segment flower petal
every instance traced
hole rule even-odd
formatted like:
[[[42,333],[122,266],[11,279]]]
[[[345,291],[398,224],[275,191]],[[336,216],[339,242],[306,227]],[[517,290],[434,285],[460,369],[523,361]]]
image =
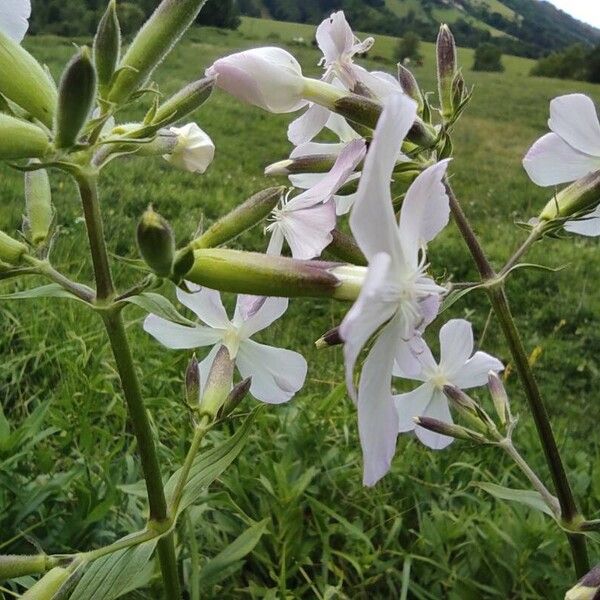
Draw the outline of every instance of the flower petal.
[[[413,390],[410,392],[394,396],[394,400],[399,419],[399,433],[412,431],[417,427],[414,418],[425,414],[425,411],[431,400],[434,390],[432,385],[426,383]]]
[[[210,327],[201,326],[189,327],[172,322],[150,313],[145,319],[143,325],[144,330],[166,347],[172,349],[190,349],[214,344],[221,338],[223,334],[222,330],[214,329]]]
[[[199,371],[200,387],[200,395],[205,390],[211,368],[214,362],[217,353],[221,347],[221,344],[216,343],[204,359],[199,363],[198,367]]]
[[[389,471],[395,451],[398,432],[398,417],[391,391],[391,375],[396,339],[396,332],[394,327],[386,327],[381,333],[370,352],[364,364],[361,374],[358,397],[358,424],[364,464],[363,483],[367,486],[372,486]]]
[[[188,282],[185,282],[192,293],[188,293],[178,288],[176,292],[179,302],[195,313],[201,321],[210,327],[217,328],[227,328],[230,322],[222,302],[220,292]]]
[[[381,103],[392,95],[404,93],[398,80],[387,72],[377,71],[370,72],[354,64],[353,71],[355,78],[367,88]]]
[[[341,142],[346,143],[356,139],[361,139],[361,137],[348,123],[345,118],[338,114],[331,112],[329,118],[326,124],[327,128],[337,135]]]
[[[451,383],[462,389],[467,389],[487,384],[489,371],[501,372],[504,368],[504,364],[496,358],[484,352],[477,351],[451,379]]]
[[[568,232],[591,237],[595,237],[600,236],[600,206],[580,220],[569,221],[565,223],[564,228]]]
[[[403,94],[396,94],[391,96],[385,104],[377,125],[371,145],[364,164],[354,207],[350,217],[350,226],[356,240],[367,259],[371,260],[377,253],[384,252],[390,255],[393,264],[397,264],[401,259],[401,250],[392,203],[390,184],[392,174],[403,139],[410,129],[416,117],[416,103]]]
[[[307,374],[307,363],[303,356],[290,350],[271,347],[249,340],[245,340],[240,345],[236,360],[237,367],[243,378],[252,377],[250,391],[253,396],[261,401],[272,404],[278,404],[289,401],[303,385]]]
[[[285,238],[283,231],[279,222],[275,222],[268,228],[272,232],[266,252],[267,255],[274,256],[279,256],[281,255]]]
[[[447,322],[441,327],[439,335],[440,343],[440,366],[447,375],[450,378],[462,368],[463,368],[473,353],[473,332],[471,323],[463,319],[452,319]]]
[[[523,160],[523,167],[532,181],[537,185],[544,187],[574,181],[600,168],[600,157],[593,156],[578,151],[565,142],[561,137],[554,133],[548,133],[536,141],[529,150]]]
[[[453,420],[450,411],[447,400],[441,391],[435,389],[430,402],[425,411],[424,416],[430,417],[446,423],[452,424]],[[415,429],[415,433],[417,437],[423,444],[432,449],[437,450],[443,449],[450,445],[454,440],[452,437],[433,432],[417,425]]]
[[[600,124],[593,101],[588,96],[581,94],[570,94],[554,98],[550,103],[550,118],[548,124],[550,128],[571,146],[581,152],[600,157]]]
[[[309,107],[303,114],[292,122],[288,127],[288,140],[296,146],[310,142],[325,126],[329,118],[330,111],[318,104],[312,103]]]
[[[31,14],[31,5],[30,0],[3,0],[0,4],[0,30],[5,34],[17,42],[22,41],[28,29],[29,25],[28,20]]]
[[[250,337],[256,333],[265,329],[284,315],[287,310],[289,303],[289,299],[281,297],[263,297],[243,295],[239,295],[237,300],[236,313],[243,321],[240,332],[241,337]]]
[[[335,143],[313,142],[306,142],[294,148],[290,154],[290,158],[296,158],[306,156],[323,155],[338,156],[346,146],[346,143]],[[323,172],[319,175],[325,175]],[[299,188],[304,186],[295,186]]]
[[[328,65],[339,60],[344,54],[348,54],[351,50],[354,43],[354,35],[346,19],[343,11],[338,11],[333,13],[318,26],[316,32],[316,38],[318,45],[324,56],[325,64]]]

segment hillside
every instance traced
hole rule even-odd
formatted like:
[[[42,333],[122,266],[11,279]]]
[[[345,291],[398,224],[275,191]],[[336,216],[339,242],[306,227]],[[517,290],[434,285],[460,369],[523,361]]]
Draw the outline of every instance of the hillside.
[[[544,0],[272,0],[239,0],[240,10],[250,16],[267,16],[277,20],[313,23],[318,23],[329,11],[342,7],[359,29],[398,36],[405,31],[416,31],[424,40],[432,40],[441,21],[452,25],[459,44],[468,47],[475,47],[484,42],[491,42],[501,47],[504,52],[536,58],[576,43],[592,46],[600,43],[600,31],[573,18]]]

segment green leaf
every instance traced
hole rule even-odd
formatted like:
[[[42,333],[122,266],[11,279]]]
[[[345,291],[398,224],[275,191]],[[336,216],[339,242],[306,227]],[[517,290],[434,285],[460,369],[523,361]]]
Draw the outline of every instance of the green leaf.
[[[445,298],[440,309],[440,313],[448,309],[455,303],[470,292],[483,287],[483,283],[478,285],[474,285],[470,287],[464,288],[459,290],[451,291]]]
[[[154,539],[135,546],[118,551],[95,560],[89,565],[68,600],[113,600],[132,590],[135,581],[136,588],[144,584],[143,578],[138,578],[140,573],[147,574],[147,566],[158,540]]]
[[[519,503],[527,506],[550,516],[554,518],[552,511],[548,506],[539,492],[532,490],[516,490],[495,484],[483,482],[478,482],[475,485],[496,498]]]
[[[197,501],[202,495],[205,490],[238,456],[247,441],[251,428],[256,416],[260,409],[260,406],[250,414],[235,434],[224,443],[220,445],[207,450],[201,449],[193,464],[178,510],[178,514]],[[165,487],[165,493],[168,504],[171,504],[174,491],[182,469],[180,469],[171,476]]]
[[[58,284],[57,283],[50,284],[10,294],[0,295],[0,300],[34,299],[39,298],[65,298],[75,300],[86,303],[76,296],[67,291]]]
[[[144,293],[124,299],[123,301],[137,306],[148,312],[170,321],[188,326],[195,326],[194,322],[186,318],[179,313],[168,299],[159,294],[151,292],[142,292]]]
[[[208,561],[201,571],[198,578],[201,586],[206,587],[214,585],[222,580],[244,563],[239,562],[253,550],[266,530],[269,519],[265,519],[250,527],[228,546],[216,556],[212,559]]]

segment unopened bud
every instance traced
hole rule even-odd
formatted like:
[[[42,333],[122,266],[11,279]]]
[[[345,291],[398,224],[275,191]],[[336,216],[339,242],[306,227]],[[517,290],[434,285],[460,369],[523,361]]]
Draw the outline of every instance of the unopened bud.
[[[436,44],[438,90],[442,117],[446,120],[452,117],[454,111],[453,106],[453,91],[452,86],[457,68],[457,60],[455,40],[449,28],[446,24],[442,24],[439,31]]]
[[[41,128],[36,125],[6,114],[0,114],[0,160],[6,160],[28,158],[43,158],[51,149],[51,145],[48,138]]]
[[[27,575],[31,575],[44,572],[47,568],[47,556],[43,554],[37,555],[10,555],[0,556],[0,581],[21,577]]]
[[[249,392],[252,382],[252,378],[249,377],[236,384],[229,394],[219,412],[219,418],[225,418],[231,414],[239,405]]]
[[[505,425],[511,418],[509,399],[504,386],[498,374],[494,371],[490,371],[488,375],[488,387],[494,406],[496,412],[502,425]]]
[[[316,349],[321,349],[338,345],[343,344],[344,340],[341,338],[339,326],[328,331],[315,342]]]
[[[139,143],[135,145],[131,144],[123,145],[123,148],[138,148],[134,153],[138,156],[161,156],[171,154],[175,149],[178,143],[178,138],[177,134],[168,130],[160,129],[156,134],[152,141]]]
[[[56,111],[57,97],[56,87],[45,69],[18,43],[0,30],[0,92],[7,98],[15,103],[50,128]],[[5,134],[1,134],[0,139],[5,139]]]
[[[365,266],[369,263],[366,258],[354,240],[351,236],[337,229],[331,230],[332,241],[327,247],[327,251],[329,252],[338,259],[354,265]]]
[[[147,265],[158,275],[162,277],[168,277],[171,275],[175,254],[175,238],[171,227],[167,221],[159,214],[149,207],[142,216],[137,228],[137,240],[139,249],[142,256]]]
[[[47,573],[27,591],[21,596],[21,600],[51,600],[70,576],[69,570],[62,567],[55,567]]]
[[[121,33],[116,4],[116,0],[110,0],[106,10],[98,25],[97,32],[94,39],[93,50],[96,71],[100,88],[103,93],[108,89],[117,66],[119,60],[121,47]]]
[[[314,260],[299,260],[285,257],[264,255],[265,254],[218,248],[194,250],[194,263],[191,269],[185,276],[188,281],[214,289],[238,293],[262,296],[308,297],[335,297],[341,282],[331,271],[336,267],[336,263]]]
[[[185,377],[185,384],[186,400],[189,406],[197,406],[200,399],[200,381],[199,364],[195,355],[195,353],[190,360],[187,367]]]
[[[475,401],[459,388],[453,385],[445,385],[443,390],[451,405],[468,424],[478,430],[483,432],[488,430],[487,426],[482,420],[478,406]]]
[[[565,600],[598,600],[600,597],[600,565],[597,565],[590,571],[572,588],[565,594]]]
[[[453,80],[452,85],[452,93],[453,101],[452,99],[453,110],[456,111],[464,101],[466,97],[466,85],[463,77],[461,73],[457,72]]]
[[[276,162],[266,167],[264,173],[267,176],[286,175],[304,173],[326,173],[331,170],[337,158],[335,155],[323,154],[318,155],[300,156]]]
[[[23,256],[28,253],[28,247],[23,243],[10,237],[4,232],[0,231],[0,261],[1,261],[10,265],[17,265]]]
[[[213,248],[231,241],[245,231],[259,223],[268,216],[277,204],[286,188],[280,187],[272,187],[257,193],[210,226],[200,237],[190,243],[190,247],[195,249],[208,248]]]
[[[90,114],[96,93],[96,73],[88,48],[82,48],[80,52],[69,62],[62,76],[59,87],[59,96],[55,127],[55,144],[57,148],[68,148],[74,145]]]
[[[457,439],[461,439],[467,441],[482,443],[486,443],[486,438],[478,433],[467,429],[461,426],[452,423],[448,423],[437,419],[424,416],[414,417],[415,423],[423,428],[436,433]]]
[[[191,83],[178,92],[159,106],[153,118],[153,123],[164,123],[162,122],[174,123],[182,119],[200,107],[210,96],[215,83],[215,77],[207,77]]]
[[[119,70],[111,89],[108,99],[117,104],[127,100],[135,92],[147,82],[155,69],[169,52],[180,37],[194,21],[206,0],[163,0],[159,6],[137,34],[119,65]]]
[[[424,101],[422,93],[416,80],[412,72],[405,67],[400,62],[398,65],[398,79],[402,89],[407,95],[417,102],[418,106],[418,112],[422,113],[424,105]]]
[[[600,171],[595,171],[581,178],[562,190],[553,198],[548,202],[539,216],[539,220],[548,221],[558,218],[563,218],[588,213],[594,210],[600,203]]]
[[[49,178],[46,170],[42,169],[33,171],[25,172],[25,193],[26,215],[29,233],[29,237],[32,243],[36,245],[45,241],[49,234],[53,219],[53,211],[51,199],[51,191]]]
[[[212,418],[214,418],[227,399],[230,393],[234,369],[234,362],[231,358],[228,350],[225,346],[221,346],[217,352],[210,370],[200,402],[200,411]]]

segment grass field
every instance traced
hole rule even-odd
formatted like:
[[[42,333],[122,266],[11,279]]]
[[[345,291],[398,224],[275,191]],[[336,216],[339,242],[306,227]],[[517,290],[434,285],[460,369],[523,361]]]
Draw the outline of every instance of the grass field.
[[[518,488],[527,486],[514,467],[495,451],[457,442],[445,453],[431,453],[409,437],[400,437],[393,470],[375,489],[363,489],[354,408],[344,392],[341,351],[316,351],[312,342],[341,318],[347,307],[323,301],[295,300],[287,316],[263,335],[263,341],[302,350],[310,364],[308,385],[289,405],[265,409],[242,455],[190,514],[185,526],[194,527],[202,556],[212,557],[254,521],[271,518],[269,530],[250,557],[218,585],[205,591],[206,598],[414,598],[419,600],[560,599],[572,580],[565,538],[551,521],[523,507],[490,501],[475,483],[488,480]],[[0,399],[13,435],[0,417],[0,523],[2,552],[34,552],[34,544],[54,553],[103,545],[143,524],[145,502],[134,493],[140,466],[130,456],[134,446],[111,357],[99,322],[78,305],[61,300],[0,302]],[[556,272],[518,271],[511,280],[509,292],[535,366],[576,493],[588,518],[598,518],[600,505],[599,397],[600,301],[596,286],[600,273],[597,241],[547,240],[527,260],[565,269]],[[457,129],[452,171],[455,188],[494,262],[500,266],[524,235],[514,222],[536,215],[549,193],[530,184],[519,163],[529,144],[545,130],[549,99],[560,94],[581,90],[600,102],[600,86],[527,77],[529,61],[505,56],[506,74],[471,73],[472,51],[460,51],[466,79],[474,88],[473,102]],[[193,234],[199,220],[209,223],[256,191],[273,183],[262,176],[263,166],[288,155],[285,127],[290,117],[269,115],[216,93],[195,118],[217,143],[217,158],[206,176],[182,175],[160,160],[142,159],[114,164],[103,174],[102,197],[110,250],[123,257],[137,258],[133,232],[139,215],[150,202],[171,221],[181,242]],[[180,394],[187,353],[166,351],[141,332],[142,312],[126,312],[148,408],[161,439],[160,456],[167,473],[182,461],[190,431]],[[162,92],[168,93],[201,74],[216,57],[234,50],[262,44],[289,44],[293,36],[311,39],[312,27],[245,19],[239,32],[199,29],[192,30],[156,74]],[[88,282],[92,271],[85,261],[86,239],[74,187],[66,177],[55,175],[52,186],[62,234],[55,250],[55,263]],[[434,272],[462,282],[476,278],[472,263],[452,225],[430,248]],[[484,298],[475,292],[451,308],[451,314],[471,318],[481,346],[510,363],[508,352]],[[515,441],[545,479],[544,460],[514,372],[507,379],[515,413],[522,415]],[[2,188],[0,229],[13,233],[20,225],[23,208],[21,176],[5,167],[0,173]],[[70,40],[38,37],[27,44],[56,77],[74,50]],[[392,70],[393,38],[379,36],[368,67]],[[425,63],[415,72],[425,90],[435,90],[433,48],[424,44]],[[317,73],[318,54],[311,47],[295,46],[293,50],[308,73]],[[236,248],[265,249],[265,239],[257,229],[236,240]],[[133,275],[126,263],[118,263],[118,283],[123,288]],[[0,286],[4,293],[35,284],[28,282]],[[132,594],[130,598],[158,598],[153,590]],[[592,547],[593,560],[599,559],[598,547]]]

